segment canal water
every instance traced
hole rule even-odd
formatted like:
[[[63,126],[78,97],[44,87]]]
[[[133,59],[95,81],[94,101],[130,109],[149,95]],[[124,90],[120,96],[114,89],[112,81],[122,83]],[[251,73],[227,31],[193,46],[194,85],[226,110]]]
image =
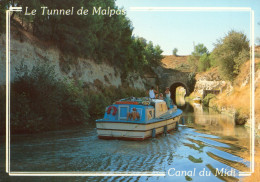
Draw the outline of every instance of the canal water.
[[[117,177],[118,176],[99,177],[20,177],[18,181],[79,181],[191,181],[236,181],[240,179],[238,172],[249,171],[249,167],[250,139],[249,132],[246,128],[235,126],[234,120],[226,116],[205,108],[200,105],[192,105],[188,103],[183,103],[181,107],[184,112],[185,124],[179,126],[179,130],[170,132],[165,136],[160,136],[156,138],[142,141],[99,140],[97,136],[94,122],[84,127],[76,128],[69,130],[27,135],[15,135],[11,137],[11,171],[76,171],[102,172],[107,171],[130,172],[152,172],[165,174],[165,176],[147,176]],[[1,148],[1,154],[3,154],[3,148]],[[223,174],[220,172],[226,172],[227,175]]]

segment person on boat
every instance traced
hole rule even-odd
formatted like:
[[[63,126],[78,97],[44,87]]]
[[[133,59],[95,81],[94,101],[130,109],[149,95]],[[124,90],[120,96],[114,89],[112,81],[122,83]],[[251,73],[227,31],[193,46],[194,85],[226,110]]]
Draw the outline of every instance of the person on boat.
[[[169,87],[166,87],[166,92],[165,90],[166,98],[165,99],[168,109],[170,108],[171,100],[171,93]]]
[[[149,95],[150,98],[153,99],[157,98],[158,96],[158,87],[157,85],[157,90],[155,90],[153,86],[152,86],[150,90],[148,91]],[[157,94],[156,95],[156,93],[157,93]]]
[[[157,99],[164,100],[163,93],[160,93],[159,96],[159,98]]]
[[[130,119],[130,120],[133,119],[134,120],[138,119],[139,120],[140,119],[140,115],[139,114],[136,110],[136,107],[135,109],[134,107],[132,112],[128,112],[127,115],[127,120]]]

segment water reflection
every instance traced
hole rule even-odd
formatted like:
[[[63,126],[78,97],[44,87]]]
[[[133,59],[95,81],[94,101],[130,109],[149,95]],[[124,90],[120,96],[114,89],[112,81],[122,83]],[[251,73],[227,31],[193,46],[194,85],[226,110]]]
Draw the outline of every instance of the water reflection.
[[[157,171],[166,173],[165,177],[108,177],[68,178],[75,181],[174,181],[172,180],[183,181],[190,180],[197,181],[201,180],[222,181],[222,180],[235,181],[239,180],[238,171],[249,171],[249,162],[244,159],[249,153],[249,135],[246,129],[242,127],[236,127],[233,120],[227,116],[218,113],[210,109],[205,109],[200,105],[194,105],[186,103],[180,107],[183,109],[186,126],[181,126],[178,131],[168,133],[167,136],[161,136],[156,138],[143,141],[134,141],[98,140],[94,123],[85,127],[64,131],[30,135],[11,136],[11,171],[120,171],[124,172],[143,171]],[[182,176],[168,176],[167,171],[173,167],[177,170],[184,171],[196,169],[198,171],[206,170],[212,174],[202,178],[198,175],[188,177]],[[235,170],[236,176],[228,176],[214,175],[217,169],[222,169]],[[58,179],[54,181],[63,181]]]
[[[211,134],[219,134],[227,136],[234,136],[243,137],[244,133],[246,138],[248,135],[247,129],[243,126],[237,126],[236,127],[234,118],[224,114],[221,114],[217,111],[211,108],[205,107],[204,108],[202,104],[192,103],[185,102],[187,103],[182,107],[185,114],[184,115],[185,120],[189,127],[194,127],[197,129],[205,131],[210,131]]]

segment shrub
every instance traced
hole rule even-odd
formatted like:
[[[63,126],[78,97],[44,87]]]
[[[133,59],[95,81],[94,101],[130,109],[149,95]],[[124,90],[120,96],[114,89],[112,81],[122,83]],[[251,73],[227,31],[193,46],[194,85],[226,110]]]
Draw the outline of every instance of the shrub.
[[[200,57],[198,66],[198,70],[201,72],[205,71],[210,68],[211,64],[210,66],[210,56],[206,53],[205,53]]]
[[[89,116],[88,111],[88,101],[86,96],[83,91],[75,82],[67,80],[58,79],[56,73],[55,75],[54,67],[47,64],[39,64],[33,67],[31,71],[28,70],[27,66],[21,63],[20,67],[16,69],[17,75],[11,87],[11,127],[14,132],[37,132],[47,130],[57,129],[70,124],[81,123],[87,120]]]
[[[61,3],[60,0],[45,1],[41,0],[30,1],[26,0],[20,0],[12,1],[2,0],[0,3],[0,17],[4,17],[6,9],[11,6],[21,6],[24,10],[27,6],[40,12],[42,7],[47,7],[50,9],[67,9],[73,7],[77,10],[84,6],[84,9],[93,9],[93,7],[110,7],[110,9],[114,9],[118,12],[122,12],[120,16],[101,16],[97,14],[85,16],[77,16],[76,14],[69,16],[49,16],[45,10],[45,14],[38,13],[34,16],[28,16],[21,14],[14,21],[18,20],[22,26],[27,26],[33,35],[40,39],[40,40],[50,42],[60,49],[61,52],[66,56],[78,57],[91,59],[98,63],[104,62],[112,64],[126,72],[129,70],[143,71],[144,66],[158,66],[162,58],[162,52],[163,52],[159,46],[154,46],[151,41],[147,43],[145,39],[141,40],[141,42],[137,42],[136,38],[132,35],[133,29],[131,21],[125,16],[125,11],[116,5],[116,0],[96,1],[91,0],[87,1],[77,0],[68,0]],[[69,64],[73,64],[69,61],[61,62],[61,70],[68,74],[70,68]],[[4,31],[5,20],[4,18],[0,18],[0,33]],[[16,16],[15,11],[12,16],[12,17]]]
[[[224,79],[231,81],[233,81],[238,74],[239,73],[239,69],[242,64],[249,59],[249,41],[248,41],[246,36],[242,33],[231,30],[223,39],[218,40],[218,42],[213,50],[211,58],[213,59],[212,63],[220,65],[220,73]]]
[[[177,56],[178,49],[176,48],[174,48],[172,52],[173,55],[176,56]]]
[[[208,50],[203,44],[199,44],[195,46],[194,45],[194,50],[190,56],[188,58],[188,62],[194,72],[201,71],[205,71],[209,66]]]
[[[89,113],[92,117],[97,118],[99,116],[103,115],[104,113],[105,108],[108,104],[109,101],[108,101],[104,95],[91,92],[93,93],[89,94],[88,98],[89,102]]]
[[[240,110],[239,109],[237,110],[236,111],[234,115],[234,117],[236,125],[244,125],[247,121],[248,120],[248,116],[242,114]]]
[[[90,121],[89,118],[97,118],[104,114],[105,107],[112,104],[113,102],[122,98],[133,96],[138,97],[145,96],[145,91],[135,89],[127,87],[106,87],[102,86],[99,88],[99,92],[96,92],[84,89],[82,82],[65,79],[59,79],[55,72],[55,67],[47,64],[39,64],[35,66],[31,70],[22,62],[20,66],[16,70],[17,75],[14,81],[11,85],[11,129],[13,133],[29,133],[44,131],[57,130],[69,126],[81,124],[84,122]],[[0,100],[0,104],[4,109],[5,101],[5,95],[1,93]],[[5,120],[5,114],[3,108],[0,114],[1,125]],[[2,89],[4,94],[4,88],[0,88]]]

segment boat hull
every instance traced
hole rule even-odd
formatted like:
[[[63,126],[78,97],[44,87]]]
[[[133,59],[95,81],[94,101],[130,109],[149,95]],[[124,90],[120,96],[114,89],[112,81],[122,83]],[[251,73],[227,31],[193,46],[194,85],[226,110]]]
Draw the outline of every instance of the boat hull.
[[[96,123],[98,136],[101,139],[111,139],[132,140],[142,140],[153,137],[160,134],[173,130],[177,128],[177,123],[179,122],[181,115],[179,115],[172,118],[164,119],[157,121],[148,123],[128,122],[116,122],[110,121],[98,122]]]

